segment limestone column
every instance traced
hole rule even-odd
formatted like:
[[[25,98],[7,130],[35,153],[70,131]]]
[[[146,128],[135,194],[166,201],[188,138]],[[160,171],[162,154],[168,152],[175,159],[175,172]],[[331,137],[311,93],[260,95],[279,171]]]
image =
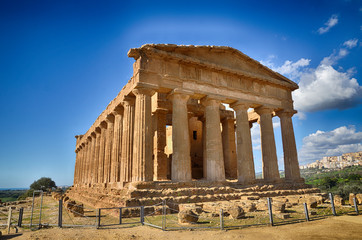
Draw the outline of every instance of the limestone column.
[[[99,158],[100,153],[101,139],[101,129],[102,128],[99,127],[95,128],[96,139],[95,140],[95,151],[94,162],[94,166],[92,170],[92,175],[93,183],[97,183],[98,181],[99,166],[99,162],[100,156]]]
[[[166,180],[167,178],[167,170],[168,166],[167,155],[165,154],[166,140],[166,119],[167,109],[157,109],[154,115],[155,120],[155,124],[154,145],[155,145],[154,150],[154,179],[157,180]]]
[[[90,167],[89,172],[88,170],[88,175],[89,183],[94,183],[93,174],[93,173],[95,166],[95,159],[96,143],[96,136],[95,132],[92,132],[91,135],[92,141],[91,150]]]
[[[206,133],[205,131],[206,149],[207,155],[206,162],[207,180],[212,181],[225,181],[225,172],[223,154],[222,139],[221,135],[220,118],[220,107],[221,101],[217,99],[207,97],[202,99],[202,103],[205,107],[205,116],[206,122],[205,127]]]
[[[124,108],[123,124],[122,137],[121,162],[120,176],[121,182],[131,182],[132,170],[133,137],[134,123],[134,107],[135,99],[132,97],[125,97],[122,104]]]
[[[76,155],[76,159],[75,163],[74,174],[73,185],[76,185],[78,183],[77,176],[79,161],[79,151],[78,147],[75,151]]]
[[[222,120],[222,137],[223,153],[225,169],[225,174],[227,178],[237,178],[237,161],[236,154],[235,133],[235,129],[234,118],[226,118]]]
[[[264,180],[269,181],[276,181],[280,179],[278,167],[278,162],[277,158],[275,141],[273,128],[272,117],[272,113],[273,109],[265,107],[260,107],[255,109],[255,110],[259,116],[260,129],[261,141],[262,159],[263,171],[263,176]]]
[[[115,117],[114,122],[114,130],[113,141],[111,163],[111,171],[110,182],[119,182],[120,180],[120,160],[122,137],[123,116],[123,108],[119,106],[112,112]]]
[[[248,119],[248,115],[247,111],[249,107],[248,105],[239,103],[237,103],[230,106],[235,110],[236,116],[236,124],[237,146],[237,166],[238,182],[247,184],[255,181],[255,172],[253,156],[251,136],[250,127]]]
[[[82,144],[82,157],[81,161],[80,176],[80,183],[84,183],[84,172],[86,157],[86,144],[85,140]]]
[[[107,128],[106,133],[105,153],[104,168],[104,176],[103,183],[108,183],[110,182],[111,168],[111,164],[112,158],[111,160],[112,154],[113,137],[114,133],[114,122],[115,118],[113,114],[111,114],[106,117]]]
[[[99,156],[98,163],[98,183],[103,183],[105,178],[104,177],[104,171],[105,157],[106,139],[107,128],[107,124],[104,120],[100,125],[101,132],[100,137],[101,135],[100,142]]]
[[[91,168],[92,152],[92,138],[93,137],[89,136],[87,138],[88,141],[87,152],[86,168],[85,175],[85,183],[89,184],[90,182],[89,177],[89,173]]]
[[[293,125],[292,121],[292,117],[296,111],[282,111],[277,113],[277,115],[280,119],[281,125],[282,140],[283,144],[284,159],[285,179],[288,180],[300,180],[300,172],[298,160],[297,151],[295,140]]]
[[[207,161],[206,143],[206,123],[204,115],[203,117],[199,117],[199,119],[202,123],[202,138],[203,156],[203,178],[206,179],[207,179],[207,167],[206,169]]]
[[[173,151],[172,155],[171,178],[172,181],[181,182],[192,181],[191,163],[190,150],[190,143],[189,128],[188,117],[187,102],[190,96],[189,96],[188,92],[183,92],[179,90],[175,90],[168,96],[172,101],[172,143]]]
[[[81,174],[82,157],[82,148],[83,148],[81,144],[79,146],[78,156],[79,154],[78,160],[77,175],[77,184],[80,184],[81,182],[81,177],[80,172]]]
[[[152,89],[146,88],[137,88],[132,91],[136,95],[135,109],[134,132],[133,156],[132,173],[132,181],[153,181],[153,166],[152,151],[153,146],[152,141],[153,141],[152,128],[151,101],[151,96],[156,92]]]

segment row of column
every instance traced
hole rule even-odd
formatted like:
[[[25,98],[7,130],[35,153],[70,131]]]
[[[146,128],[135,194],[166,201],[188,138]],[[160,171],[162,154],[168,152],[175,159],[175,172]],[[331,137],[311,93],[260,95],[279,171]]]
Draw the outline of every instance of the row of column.
[[[151,111],[151,97],[155,91],[145,88],[138,88],[133,90],[135,97],[125,97],[122,106],[118,106],[95,130],[79,147],[76,151],[77,152],[74,180],[74,184],[85,183],[108,183],[119,182],[142,181],[150,181],[153,179],[152,160],[152,121],[150,121]]]
[[[220,126],[220,112],[219,107],[222,102],[218,98],[206,97],[201,102],[205,107],[204,119],[202,119],[204,128],[203,130],[204,146],[203,152],[204,162],[204,178],[210,181],[225,181],[225,169],[231,171],[235,167],[237,168],[236,174],[239,182],[247,184],[255,182],[255,173],[250,128],[247,111],[250,105],[244,103],[238,102],[231,105],[236,114],[237,161],[235,166],[233,166],[229,156],[230,152],[230,136],[234,134],[233,123],[232,125],[226,120],[223,121],[223,132],[225,132],[222,137]],[[173,104],[172,123],[173,127],[172,138],[173,145],[172,168],[172,181],[192,181],[191,174],[190,143],[188,130],[187,101],[189,98],[188,92],[174,91],[171,96]],[[272,120],[272,115],[273,109],[266,107],[260,107],[255,109],[259,116],[259,120],[261,136],[262,160],[263,176],[264,180],[272,182],[280,180]],[[277,114],[281,121],[281,127],[284,155],[285,177],[288,180],[296,180],[300,179],[299,167],[293,127],[291,118],[294,113],[290,112],[282,111]]]
[[[158,164],[166,163],[164,151],[165,141],[157,142],[156,162],[156,166],[152,160],[153,150],[153,141],[151,100],[154,90],[146,88],[137,88],[132,91],[136,97],[125,97],[122,106],[118,106],[87,138],[77,149],[74,183],[98,183],[144,181],[153,181],[154,171],[160,171],[159,176],[165,180],[167,173]],[[203,136],[204,178],[210,181],[225,181],[225,169],[231,172],[227,174],[236,176],[240,183],[251,183],[255,181],[255,173],[250,128],[247,111],[249,107],[247,103],[237,102],[231,105],[236,114],[236,145],[237,159],[236,164],[229,160],[235,134],[233,119],[227,119],[222,122],[223,128],[223,135],[220,128],[220,108],[221,100],[216,97],[209,96],[202,99],[201,104],[205,106]],[[172,103],[172,122],[173,130],[172,135],[173,151],[171,171],[172,181],[181,182],[192,180],[187,102],[192,93],[180,90],[175,90],[168,96]],[[261,138],[263,173],[264,180],[275,181],[279,179],[279,174],[272,120],[273,109],[264,107],[254,109],[259,115]],[[292,122],[293,113],[284,111],[277,113],[280,119],[284,154],[285,178],[291,180],[300,178],[296,147]],[[165,122],[159,122],[157,128],[165,128]],[[159,111],[155,114],[164,115],[165,120],[166,111]]]

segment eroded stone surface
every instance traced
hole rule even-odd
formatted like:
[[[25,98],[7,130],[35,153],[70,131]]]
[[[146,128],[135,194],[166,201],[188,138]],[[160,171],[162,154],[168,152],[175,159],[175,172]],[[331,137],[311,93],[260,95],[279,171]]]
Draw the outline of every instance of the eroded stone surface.
[[[128,56],[134,58],[133,76],[96,120],[85,134],[76,136],[76,158],[73,187],[67,194],[78,201],[87,202],[94,206],[99,205],[121,205],[125,206],[158,202],[166,199],[177,203],[192,202],[221,201],[239,198],[249,192],[257,197],[290,195],[295,193],[302,194],[310,191],[300,176],[292,121],[292,117],[296,112],[293,107],[292,92],[298,88],[297,84],[264,66],[237,50],[229,47],[158,44],[147,44],[129,51]],[[256,180],[253,159],[250,128],[254,122],[259,122],[261,131],[262,158],[263,164],[263,180]],[[272,120],[276,116],[280,118],[283,143],[285,172],[287,178],[281,179],[279,175]],[[227,110],[223,104],[228,104],[236,111]],[[247,205],[246,210],[251,211],[255,206]],[[277,188],[274,184],[283,184],[282,190]],[[139,189],[148,189],[147,195]],[[173,183],[180,191],[172,188]],[[234,186],[227,181],[235,181]]]

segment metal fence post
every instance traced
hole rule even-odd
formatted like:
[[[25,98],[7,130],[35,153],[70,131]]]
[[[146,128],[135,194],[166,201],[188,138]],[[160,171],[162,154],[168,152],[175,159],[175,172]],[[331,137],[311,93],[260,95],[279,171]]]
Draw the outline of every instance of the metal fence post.
[[[334,199],[334,198],[332,193],[329,193],[329,197],[331,202],[332,212],[335,217],[337,215],[335,210]]]
[[[272,209],[271,198],[268,197],[267,200],[268,208],[269,212],[270,222],[271,226],[273,226],[273,220]]]
[[[163,200],[162,205],[162,230],[165,231],[166,227],[166,223],[165,221],[166,215],[165,200]]]
[[[359,214],[357,202],[355,196],[353,199],[355,209],[357,216]]]
[[[143,226],[144,224],[144,206],[141,206],[140,209],[140,221]]]
[[[119,224],[122,224],[122,208],[123,207],[119,208],[120,213],[119,214]]]
[[[61,198],[58,202],[59,206],[58,207],[58,227],[61,228],[62,228],[62,211],[63,213],[62,208],[62,200]]]
[[[9,206],[8,216],[7,227],[7,234],[10,234],[11,223],[12,215],[12,208],[13,207]]]
[[[101,209],[97,209],[97,218],[96,227],[99,228],[101,223]]]
[[[40,229],[41,227],[41,222],[42,210],[43,196],[43,191],[41,191],[41,202],[40,207],[39,220],[39,224],[38,228]]]
[[[311,220],[309,218],[309,216],[307,204],[308,203],[304,203],[304,208],[306,220],[307,221]]]
[[[223,218],[224,212],[223,214],[223,210],[221,207],[220,212],[220,229],[223,230],[224,230],[224,222]]]
[[[19,210],[18,225],[18,227],[22,227],[23,212],[24,208],[22,206]]]
[[[32,204],[31,212],[30,225],[30,230],[32,227],[32,222],[34,209],[34,205],[35,191],[33,191],[33,195]]]

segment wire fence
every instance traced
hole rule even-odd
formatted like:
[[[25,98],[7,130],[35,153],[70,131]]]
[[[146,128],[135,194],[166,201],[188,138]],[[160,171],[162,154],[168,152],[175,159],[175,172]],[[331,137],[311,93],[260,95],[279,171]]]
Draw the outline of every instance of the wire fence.
[[[268,225],[274,226],[305,221],[312,221],[330,216],[347,215],[358,215],[362,210],[362,202],[355,198],[347,203],[342,202],[331,194],[314,196],[303,195],[285,196],[270,198],[249,197],[239,200],[180,204],[164,200],[157,204],[149,206],[98,208],[92,208],[72,201],[68,198],[56,200],[49,197],[43,197],[43,192],[34,194],[31,206],[27,205],[22,205],[5,208],[0,208],[0,226],[29,228],[42,228],[50,226],[67,227],[89,227],[102,228],[129,227],[145,225],[167,231],[187,229],[223,229],[244,228],[249,226]]]

